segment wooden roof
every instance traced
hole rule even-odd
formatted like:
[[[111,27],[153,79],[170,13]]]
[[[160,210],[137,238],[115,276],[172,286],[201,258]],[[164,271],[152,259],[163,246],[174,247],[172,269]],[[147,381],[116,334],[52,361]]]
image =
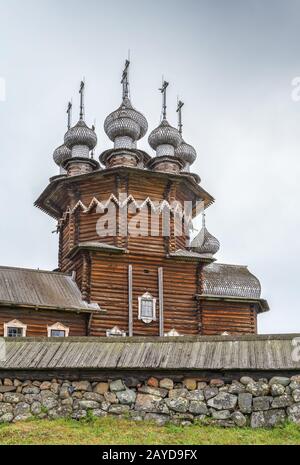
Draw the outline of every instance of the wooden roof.
[[[205,208],[209,207],[214,202],[214,198],[199,184],[196,181],[193,176],[187,173],[183,173],[177,174],[161,172],[155,172],[150,170],[133,167],[115,167],[107,169],[98,170],[80,175],[67,177],[65,176],[56,176],[50,179],[50,182],[43,192],[35,202],[34,205],[55,219],[60,219],[63,214],[63,208],[59,207],[60,203],[57,199],[65,197],[65,188],[84,180],[92,180],[95,178],[101,178],[115,174],[124,174],[128,173],[134,175],[142,176],[146,178],[166,178],[183,183],[192,192],[196,199],[204,201]]]
[[[71,311],[87,312],[100,311],[98,304],[89,304],[82,299],[81,293],[76,283],[70,275],[51,271],[44,271],[29,269],[16,268],[0,266],[0,306],[44,308]]]
[[[253,299],[259,299],[261,296],[261,286],[259,280],[248,270],[247,266],[233,265],[218,263],[212,263],[204,268],[204,294],[209,295],[218,295],[223,296],[252,298]]]
[[[300,333],[286,335],[254,335],[233,337],[229,336],[216,336],[148,338],[38,338],[6,339],[6,361],[0,361],[0,370],[62,370],[66,369],[131,370],[149,369],[154,370],[281,370],[300,370],[300,359],[293,360],[292,354],[294,349],[293,338],[300,337]]]

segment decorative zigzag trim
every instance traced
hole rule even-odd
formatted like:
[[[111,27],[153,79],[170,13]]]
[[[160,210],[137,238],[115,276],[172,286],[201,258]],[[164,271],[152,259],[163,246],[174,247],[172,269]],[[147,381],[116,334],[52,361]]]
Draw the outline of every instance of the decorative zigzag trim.
[[[136,201],[134,197],[130,194],[124,201],[120,201],[113,193],[109,198],[106,202],[101,202],[95,196],[92,200],[88,206],[85,206],[82,201],[78,201],[72,209],[68,207],[62,218],[59,221],[59,223],[64,222],[70,215],[74,214],[77,209],[81,209],[83,213],[88,213],[94,208],[100,208],[104,210],[107,209],[110,203],[113,202],[120,208],[126,207],[129,203],[133,203],[136,209],[141,209],[148,205],[154,213],[160,213],[167,209],[174,214],[177,214],[183,218],[186,216],[182,209],[180,202],[176,202],[172,205],[166,200],[164,200],[157,205],[156,206],[148,196],[144,201],[140,202]],[[189,215],[188,220],[192,219],[191,215]]]

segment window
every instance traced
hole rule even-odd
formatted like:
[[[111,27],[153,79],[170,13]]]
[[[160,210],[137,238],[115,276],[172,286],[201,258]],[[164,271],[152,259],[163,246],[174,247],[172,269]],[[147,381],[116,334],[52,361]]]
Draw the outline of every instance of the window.
[[[51,329],[51,337],[65,337],[65,331],[61,330],[59,330]]]
[[[48,337],[68,337],[69,335],[69,328],[65,326],[61,323],[58,322],[53,325],[49,326],[47,326]]]
[[[147,292],[143,296],[139,297],[139,319],[140,319],[145,323],[151,323],[151,322],[156,320],[156,300],[151,294]]]
[[[106,333],[107,337],[126,337],[126,332],[121,330],[120,330],[118,326],[116,326],[110,330],[107,330]]]
[[[24,337],[26,336],[27,326],[18,320],[13,320],[7,323],[4,323],[4,337]]]

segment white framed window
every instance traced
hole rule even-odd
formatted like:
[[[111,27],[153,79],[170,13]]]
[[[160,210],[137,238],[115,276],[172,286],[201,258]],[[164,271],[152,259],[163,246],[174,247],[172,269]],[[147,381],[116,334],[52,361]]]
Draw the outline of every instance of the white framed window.
[[[50,326],[47,326],[47,329],[48,337],[68,337],[69,335],[69,327],[67,327],[61,323],[58,322]]]
[[[142,296],[138,298],[139,302],[139,306],[138,317],[141,320],[145,323],[151,323],[151,322],[156,320],[156,300],[151,294],[147,292]]]
[[[121,330],[120,330],[118,326],[115,326],[115,327],[111,329],[106,331],[106,336],[109,337],[126,337],[126,332]]]
[[[27,325],[24,324],[18,320],[15,319],[7,323],[4,323],[4,337],[26,337]]]

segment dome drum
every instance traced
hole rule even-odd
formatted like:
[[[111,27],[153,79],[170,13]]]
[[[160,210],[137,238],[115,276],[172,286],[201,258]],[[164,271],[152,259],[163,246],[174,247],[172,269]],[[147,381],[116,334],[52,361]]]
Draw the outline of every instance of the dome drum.
[[[77,158],[72,157],[64,162],[63,167],[66,171],[68,177],[85,174],[89,173],[97,169],[99,169],[100,165],[99,164],[96,160],[90,158],[82,157],[75,157]]]
[[[159,172],[161,172],[173,174],[180,174],[181,171],[183,167],[183,163],[180,160],[173,156],[159,156],[161,157],[156,157],[151,159],[147,166],[154,171]]]

